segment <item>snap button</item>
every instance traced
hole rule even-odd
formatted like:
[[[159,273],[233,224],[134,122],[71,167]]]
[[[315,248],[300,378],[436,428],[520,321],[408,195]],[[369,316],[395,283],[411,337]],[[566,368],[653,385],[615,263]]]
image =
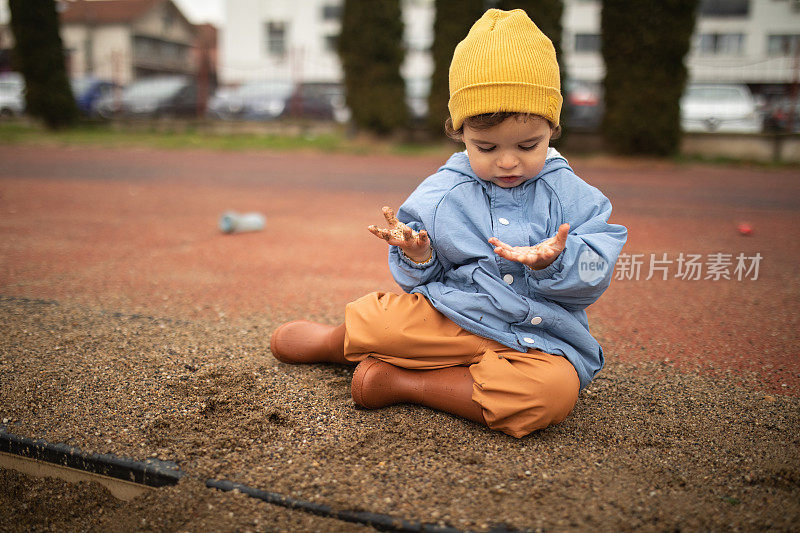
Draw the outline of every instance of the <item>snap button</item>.
[[[534,343],[534,339],[533,339],[529,337],[525,337],[524,339],[523,337],[523,341],[527,343]]]
[[[514,280],[513,276],[511,274],[507,274],[503,276],[503,280],[508,284],[512,284]]]
[[[497,220],[503,225],[509,225],[510,221],[505,218],[502,218],[502,217]]]
[[[542,322],[542,318],[538,316],[534,317],[530,321],[532,325],[537,325],[541,323]]]

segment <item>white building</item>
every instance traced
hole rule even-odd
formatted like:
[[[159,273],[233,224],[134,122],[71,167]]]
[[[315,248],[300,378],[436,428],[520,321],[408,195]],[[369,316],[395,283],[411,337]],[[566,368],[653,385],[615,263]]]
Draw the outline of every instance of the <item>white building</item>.
[[[795,79],[797,66],[794,59],[800,39],[800,0],[702,0],[689,55],[686,61],[691,82],[745,83],[757,90],[786,86]],[[568,73],[572,78],[590,81],[602,81],[604,74],[604,66],[600,51],[600,16],[601,2],[597,0],[565,0],[563,44]]]
[[[293,0],[227,0],[225,7],[225,25],[220,44],[220,77],[223,83],[238,83],[256,79],[311,81],[328,81],[339,80],[341,73],[334,46],[339,30],[339,2],[316,0],[297,1]]]
[[[221,46],[221,79],[228,84],[253,79],[285,79],[299,81],[336,81],[341,79],[341,71],[334,43],[339,30],[340,0],[227,0],[225,28]],[[793,81],[796,69],[792,54],[800,39],[800,0],[701,0],[701,7],[688,61],[691,81],[735,83],[746,83],[756,90],[784,87]],[[563,24],[563,50],[568,74],[572,79],[599,82],[604,77],[604,67],[600,51],[600,0],[565,0]],[[415,98],[425,97],[433,64],[428,51],[433,39],[434,4],[432,0],[402,0],[407,56],[402,71]]]
[[[746,83],[757,89],[772,85],[786,85],[796,80],[798,65],[796,61],[800,52],[800,2],[792,0],[729,0],[725,2],[708,2],[707,11],[699,19],[688,64],[693,81],[733,83]]]
[[[225,6],[225,30],[222,35],[220,54],[220,76],[223,83],[234,84],[256,79],[320,82],[341,81],[342,73],[336,49],[336,43],[340,30],[341,0],[272,0],[268,2],[261,0],[227,0]],[[403,75],[409,82],[411,92],[427,91],[428,81],[432,72],[432,62],[428,51],[432,42],[433,13],[433,0],[403,0],[403,17],[405,25],[406,60],[402,68]]]

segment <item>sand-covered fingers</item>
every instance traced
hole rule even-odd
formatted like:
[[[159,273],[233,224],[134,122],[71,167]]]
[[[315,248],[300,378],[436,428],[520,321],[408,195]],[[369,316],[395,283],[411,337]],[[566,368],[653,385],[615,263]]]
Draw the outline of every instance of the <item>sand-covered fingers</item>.
[[[414,242],[414,237],[406,238],[404,230],[400,228],[384,228],[373,225],[369,225],[367,229],[376,236],[386,241],[390,244],[398,246],[406,245]]]
[[[390,245],[396,246],[400,248],[406,256],[419,263],[424,263],[432,257],[432,251],[429,238],[427,232],[424,230],[418,232],[414,230],[409,226],[399,221],[390,207],[384,205],[382,212],[387,221],[388,227],[384,228],[374,225],[370,225],[367,229],[374,235],[384,240]]]
[[[387,206],[382,206],[382,212],[389,226],[385,228],[374,225],[370,225],[367,229],[376,236],[385,240],[393,245],[402,246],[413,246],[417,244],[419,234],[410,227],[398,220],[393,210]]]
[[[389,229],[381,228],[375,225],[369,225],[367,229],[374,235],[382,239],[389,241],[391,238],[391,233]]]
[[[391,227],[397,227],[400,223],[395,214],[393,210],[388,206],[382,206],[382,212],[388,223]]]

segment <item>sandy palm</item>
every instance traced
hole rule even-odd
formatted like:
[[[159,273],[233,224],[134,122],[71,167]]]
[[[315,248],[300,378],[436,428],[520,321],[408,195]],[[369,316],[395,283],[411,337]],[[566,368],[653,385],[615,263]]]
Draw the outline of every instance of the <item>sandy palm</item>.
[[[490,238],[488,242],[495,246],[494,252],[506,259],[524,264],[535,270],[543,269],[552,263],[564,249],[569,231],[570,225],[565,223],[560,226],[556,235],[547,239],[533,246],[511,246],[494,237]]]
[[[427,232],[424,230],[417,232],[397,219],[393,210],[389,206],[385,206],[381,209],[389,227],[387,228],[382,228],[375,225],[368,226],[368,230],[375,235],[387,241],[388,244],[400,247],[407,256],[415,261],[422,262],[426,261],[431,255],[430,241]]]

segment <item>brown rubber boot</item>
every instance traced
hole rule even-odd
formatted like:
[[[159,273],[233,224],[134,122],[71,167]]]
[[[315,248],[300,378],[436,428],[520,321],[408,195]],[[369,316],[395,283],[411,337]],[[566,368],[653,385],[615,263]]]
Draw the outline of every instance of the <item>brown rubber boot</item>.
[[[354,364],[344,358],[344,347],[345,327],[344,323],[337,327],[306,321],[292,321],[279,326],[272,335],[270,343],[270,349],[273,355],[280,361],[291,364],[327,362],[345,364]]]
[[[351,394],[356,404],[373,409],[401,403],[409,403],[422,405],[438,410],[450,413],[481,424],[486,425],[481,406],[472,400],[472,387],[474,382],[467,366],[457,366],[431,370],[411,370],[398,367],[372,357],[366,357],[356,368],[352,379]]]

